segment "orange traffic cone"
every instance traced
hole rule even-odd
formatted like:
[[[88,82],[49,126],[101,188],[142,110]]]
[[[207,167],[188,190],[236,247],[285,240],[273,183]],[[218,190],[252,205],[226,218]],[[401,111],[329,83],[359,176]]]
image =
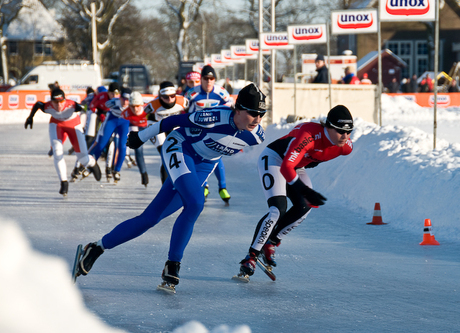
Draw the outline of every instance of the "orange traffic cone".
[[[380,203],[375,203],[374,212],[372,220],[372,222],[366,224],[375,225],[383,225],[388,223],[383,223],[381,212]]]
[[[424,232],[423,241],[419,244],[422,245],[440,245],[440,243],[434,239],[436,238],[432,234],[431,219],[425,219],[424,228]]]

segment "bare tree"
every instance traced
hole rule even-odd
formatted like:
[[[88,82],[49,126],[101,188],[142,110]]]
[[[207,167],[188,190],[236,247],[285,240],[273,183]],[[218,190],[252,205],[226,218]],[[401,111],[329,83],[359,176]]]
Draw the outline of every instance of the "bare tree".
[[[0,43],[2,62],[2,67],[4,83],[7,84],[9,77],[7,60],[6,51],[5,53],[6,47],[4,47],[5,39],[3,35],[3,31],[5,31],[10,23],[17,17],[19,11],[22,7],[22,0],[13,0],[9,1],[5,0],[0,0]]]
[[[165,0],[165,2],[168,7],[173,13],[177,20],[177,38],[175,46],[177,55],[178,62],[188,59],[189,51],[188,53],[189,48],[185,44],[187,38],[187,34],[191,24],[198,20],[200,16],[200,8],[204,0]]]
[[[96,27],[100,27],[103,23],[108,22],[107,32],[105,35],[106,40],[101,43],[97,41],[97,62],[101,62],[102,57],[101,53],[112,43],[113,35],[113,29],[114,25],[121,13],[126,7],[129,4],[130,0],[123,0],[119,1],[113,0],[61,0],[72,12],[76,14],[89,26],[95,21]],[[91,3],[96,4],[96,9],[95,13],[92,13],[91,8]]]

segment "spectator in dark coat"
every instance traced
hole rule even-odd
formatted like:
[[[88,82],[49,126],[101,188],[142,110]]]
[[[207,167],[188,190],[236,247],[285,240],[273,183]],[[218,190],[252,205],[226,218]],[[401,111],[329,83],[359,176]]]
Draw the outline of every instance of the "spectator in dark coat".
[[[318,55],[315,61],[317,75],[312,82],[313,83],[328,83],[328,70],[326,66],[325,65],[324,56],[320,54],[321,55]]]
[[[396,78],[394,77],[388,87],[390,93],[397,93],[399,90],[399,86],[400,86]]]
[[[409,92],[413,93],[417,93],[418,91],[417,75],[415,74],[414,74],[411,79],[410,86],[410,90]]]

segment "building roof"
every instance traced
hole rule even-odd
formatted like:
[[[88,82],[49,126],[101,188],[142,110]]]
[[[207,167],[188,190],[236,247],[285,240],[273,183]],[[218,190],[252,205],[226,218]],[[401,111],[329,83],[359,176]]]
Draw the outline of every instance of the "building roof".
[[[378,51],[371,51],[363,57],[357,61],[357,69],[358,71],[377,59],[378,55]],[[406,62],[396,55],[390,50],[386,49],[381,51],[383,56],[385,53],[392,57],[398,62],[405,67],[408,66]]]
[[[18,15],[9,25],[3,35],[9,40],[22,41],[36,41],[41,40],[56,41],[65,37],[64,29],[61,24],[57,22],[53,16],[39,0],[22,0],[22,7],[19,11]]]

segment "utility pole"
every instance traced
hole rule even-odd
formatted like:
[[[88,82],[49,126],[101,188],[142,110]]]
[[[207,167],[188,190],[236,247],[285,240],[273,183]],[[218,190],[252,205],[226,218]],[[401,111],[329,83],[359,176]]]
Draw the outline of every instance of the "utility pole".
[[[262,44],[262,38],[261,34],[265,32],[275,32],[275,0],[270,0],[270,4],[265,7],[264,4],[264,0],[259,0],[259,43],[258,66],[258,84],[260,89],[267,95],[268,103],[267,117],[263,117],[264,125],[272,124],[272,111],[274,95],[275,71],[275,60],[276,50],[272,49],[270,55],[263,55]],[[269,84],[263,81],[265,74],[271,78]]]
[[[93,61],[94,65],[98,64],[99,63],[98,58],[97,31],[96,20],[96,3],[93,1],[90,6],[91,12],[91,25],[93,53]]]

